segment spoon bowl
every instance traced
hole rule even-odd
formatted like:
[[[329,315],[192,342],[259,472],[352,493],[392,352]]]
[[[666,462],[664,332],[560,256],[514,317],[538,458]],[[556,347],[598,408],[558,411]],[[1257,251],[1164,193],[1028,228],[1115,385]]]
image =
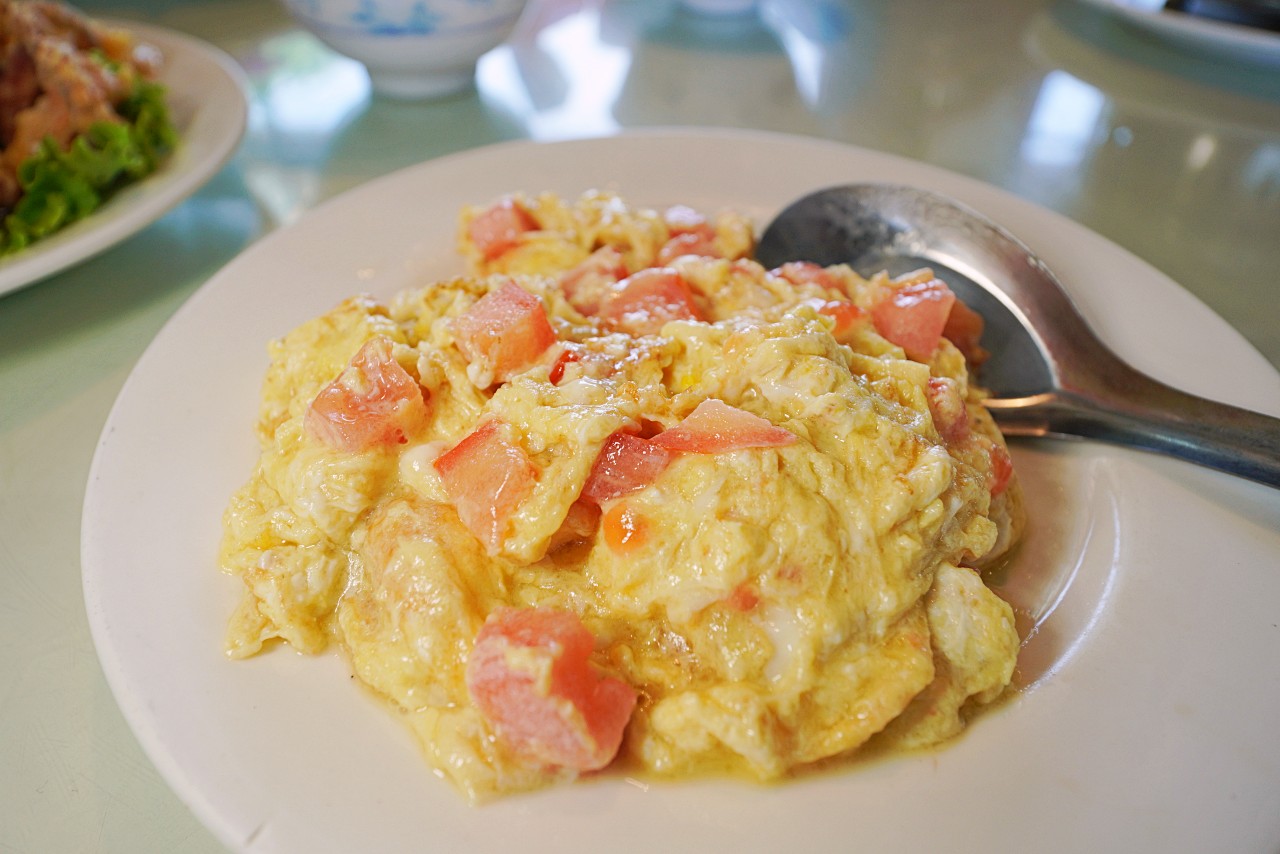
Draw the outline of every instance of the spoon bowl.
[[[894,276],[927,266],[985,320],[982,344],[992,355],[980,370],[979,381],[989,394],[985,402],[1006,435],[1089,438],[1160,452],[1280,488],[1280,419],[1187,394],[1157,381],[1123,362],[1097,337],[1048,267],[1019,240],[975,211],[927,190],[895,185],[863,184],[832,187],[807,195],[785,208],[762,233],[756,258],[768,268],[790,261],[810,261],[824,266],[845,263],[864,276],[883,270]]]

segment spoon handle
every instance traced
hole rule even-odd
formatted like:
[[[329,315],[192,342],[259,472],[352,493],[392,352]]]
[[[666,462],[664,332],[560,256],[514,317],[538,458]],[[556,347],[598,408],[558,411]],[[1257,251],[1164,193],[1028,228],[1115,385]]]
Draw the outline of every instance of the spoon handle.
[[[1005,435],[1039,436],[1050,435],[1085,437],[1154,451],[1280,488],[1280,419],[1188,394],[1159,382],[1135,370],[1129,369],[1113,373],[1106,387],[1055,392],[1024,398],[986,401]]]

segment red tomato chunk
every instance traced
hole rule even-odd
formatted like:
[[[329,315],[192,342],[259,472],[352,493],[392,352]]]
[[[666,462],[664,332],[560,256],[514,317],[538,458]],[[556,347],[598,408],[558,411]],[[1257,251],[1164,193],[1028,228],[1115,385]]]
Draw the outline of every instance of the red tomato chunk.
[[[671,236],[692,233],[700,233],[714,238],[714,230],[707,222],[705,216],[690,207],[683,205],[675,205],[668,208],[663,214],[664,221]]]
[[[966,402],[960,394],[958,384],[950,378],[930,377],[928,381],[927,396],[930,411],[936,428],[945,441],[951,444],[958,444],[967,441],[971,434],[970,422]]]
[[[835,322],[831,334],[839,341],[845,339],[867,315],[865,311],[854,303],[842,300],[824,301],[817,309],[818,313],[831,318]]]
[[[792,284],[797,286],[810,284],[844,293],[845,289],[842,283],[831,273],[825,268],[813,262],[799,261],[785,264],[769,272],[785,279]]]
[[[603,246],[596,250],[581,263],[563,274],[558,282],[569,303],[582,314],[592,316],[599,312],[600,306],[614,284],[627,277],[628,273],[622,254],[611,246]]]
[[[646,439],[620,431],[614,433],[606,440],[597,457],[582,492],[583,497],[600,503],[634,492],[653,482],[669,464],[672,454],[665,448]]]
[[[679,234],[669,239],[659,250],[656,260],[659,265],[669,264],[677,258],[688,255],[708,257],[721,257],[722,254],[715,244],[714,233],[689,232],[683,234]]]
[[[872,309],[872,319],[877,330],[884,338],[901,347],[910,359],[926,362],[931,358],[939,343],[955,298],[954,293],[940,280],[935,278],[924,282],[912,282],[894,290]]]
[[[536,483],[538,471],[524,450],[502,436],[502,422],[495,419],[486,422],[434,461],[434,465],[441,478],[445,490],[463,522],[487,548],[490,553],[495,553],[505,534],[508,521],[532,492]]]
[[[313,435],[332,448],[355,453],[378,447],[388,447],[405,443],[424,426],[428,416],[424,391],[417,382],[392,356],[392,342],[384,337],[377,337],[365,343],[351,360],[348,367],[313,400],[305,416],[305,428]]]
[[[971,368],[981,366],[990,355],[979,343],[985,327],[984,317],[957,298],[950,310],[942,335],[954,344],[965,357]]]
[[[539,229],[539,224],[529,211],[513,199],[505,198],[472,219],[467,228],[468,237],[486,261],[500,256],[518,244],[522,234]]]
[[[564,377],[565,370],[569,364],[581,361],[582,355],[575,345],[567,344],[556,357],[549,370],[548,377],[550,383],[557,386]]]
[[[1014,469],[1010,455],[1004,446],[993,442],[990,449],[991,471],[990,492],[994,498],[1006,491],[1012,478]]]
[[[674,270],[662,266],[639,271],[618,283],[617,288],[604,303],[599,316],[619,329],[633,335],[653,334],[659,331],[666,323],[677,320],[706,320],[705,316],[696,303],[690,285]]]
[[[513,282],[508,281],[483,297],[454,321],[453,332],[457,345],[469,362],[479,366],[483,374],[490,373],[494,381],[505,381],[535,363],[546,349],[557,340],[541,301]]]
[[[572,612],[541,608],[502,608],[492,613],[478,634],[468,662],[466,680],[473,702],[501,739],[520,754],[549,765],[589,771],[606,767],[616,754],[637,699],[636,691],[620,679],[600,674],[589,660],[595,640]]]
[[[785,446],[794,443],[797,437],[788,430],[774,425],[766,419],[729,405],[717,399],[707,399],[702,402],[676,426],[656,436],[651,442],[671,450],[704,453],[714,453],[738,449]]]

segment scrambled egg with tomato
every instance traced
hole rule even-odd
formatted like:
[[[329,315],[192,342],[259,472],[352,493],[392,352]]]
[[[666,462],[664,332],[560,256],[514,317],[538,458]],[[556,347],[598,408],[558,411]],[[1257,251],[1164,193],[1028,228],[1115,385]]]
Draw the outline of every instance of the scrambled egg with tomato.
[[[228,653],[247,657],[280,640],[307,654],[338,644],[360,680],[388,701],[416,731],[433,766],[472,800],[541,786],[620,763],[661,775],[739,772],[766,781],[856,750],[872,738],[894,747],[928,746],[958,734],[973,709],[998,697],[1009,683],[1019,645],[1011,609],[985,586],[979,570],[1012,547],[1021,525],[1019,490],[1005,446],[970,379],[981,321],[927,270],[894,280],[799,262],[768,271],[752,260],[753,229],[739,214],[638,209],[607,193],[576,199],[515,196],[462,212],[459,241],[469,275],[400,294],[387,303],[357,296],[273,342],[258,425],[261,460],[226,512],[221,566],[244,583],[244,600],[230,622]]]

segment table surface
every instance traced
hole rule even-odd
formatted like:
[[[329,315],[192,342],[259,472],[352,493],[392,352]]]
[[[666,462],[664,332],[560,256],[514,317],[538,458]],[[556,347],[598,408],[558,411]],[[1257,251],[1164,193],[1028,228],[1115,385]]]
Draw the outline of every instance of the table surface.
[[[143,20],[193,35],[223,49],[243,66],[250,84],[249,129],[235,158],[194,196],[139,234],[72,269],[0,298],[0,706],[0,851],[216,851],[221,847],[175,796],[142,752],[112,699],[91,642],[81,595],[78,529],[87,473],[108,409],[147,342],[202,283],[250,244],[330,197],[379,175],[433,157],[502,140],[571,138],[647,126],[707,126],[764,129],[832,139],[919,159],[985,181],[1066,215],[1138,255],[1196,295],[1249,339],[1274,366],[1280,356],[1280,67],[1215,53],[1215,46],[1169,42],[1093,3],[1032,0],[761,2],[761,15],[708,20],[666,0],[533,0],[513,40],[482,59],[473,89],[441,101],[410,103],[373,98],[363,67],[330,51],[265,0],[124,0],[80,4],[93,14]]]

